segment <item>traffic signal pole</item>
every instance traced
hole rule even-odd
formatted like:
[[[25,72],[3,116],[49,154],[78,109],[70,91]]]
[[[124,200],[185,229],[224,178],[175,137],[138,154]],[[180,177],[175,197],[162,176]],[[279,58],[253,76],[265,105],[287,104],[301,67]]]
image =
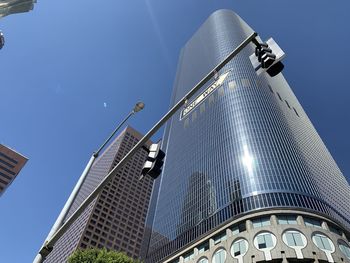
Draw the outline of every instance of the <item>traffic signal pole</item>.
[[[96,159],[99,155],[102,150],[114,136],[116,133],[124,124],[130,117],[144,108],[144,102],[138,102],[133,109],[124,119],[113,131],[110,135],[100,147],[97,151],[93,153],[91,157],[74,188],[60,213],[50,231],[44,242],[44,245],[55,234],[64,223],[64,219],[65,219],[76,197],[90,170]],[[42,254],[49,254],[52,248],[47,248],[48,250],[41,254],[39,252],[33,262],[43,262]]]
[[[130,151],[108,174],[96,188],[83,202],[77,209],[54,234],[52,233],[51,237],[47,240],[40,249],[38,254],[32,263],[41,263],[47,256],[51,252],[54,245],[82,213],[87,207],[98,195],[109,182],[115,177],[117,173],[133,156],[145,144],[182,106],[186,104],[191,97],[212,78],[216,76],[219,71],[229,62],[245,47],[251,42],[254,41],[258,34],[254,32],[247,38],[235,49],[221,62],[216,66],[201,80],[175,105],[154,125],[151,129]]]

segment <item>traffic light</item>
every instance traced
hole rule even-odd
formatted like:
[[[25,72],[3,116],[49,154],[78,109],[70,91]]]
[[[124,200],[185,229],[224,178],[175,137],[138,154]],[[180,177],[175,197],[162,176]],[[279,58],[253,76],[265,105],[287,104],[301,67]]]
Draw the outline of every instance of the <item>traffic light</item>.
[[[276,55],[272,53],[272,51],[266,43],[263,43],[259,45],[261,46],[257,46],[255,50],[255,54],[258,58],[258,60],[261,64],[261,67],[264,68],[269,68],[273,63],[276,59]]]
[[[161,174],[162,169],[161,169],[164,162],[163,161],[165,154],[160,148],[160,143],[158,144],[153,144],[149,147],[148,151],[149,153],[141,173],[141,180],[144,176],[148,175],[155,179]]]
[[[281,61],[285,56],[285,54],[274,40],[271,38],[265,42],[267,43],[256,43],[255,53],[249,57],[253,66],[255,70],[258,75],[266,71],[271,77],[275,76],[283,70],[284,66]]]

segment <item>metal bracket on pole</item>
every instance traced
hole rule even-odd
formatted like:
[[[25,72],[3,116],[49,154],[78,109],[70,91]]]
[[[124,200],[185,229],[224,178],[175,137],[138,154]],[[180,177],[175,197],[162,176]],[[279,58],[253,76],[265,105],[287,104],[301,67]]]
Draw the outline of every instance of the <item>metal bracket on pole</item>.
[[[65,222],[53,235],[45,244],[47,245],[41,248],[39,252],[41,255],[45,254],[45,247],[53,247],[54,245],[59,239],[68,229],[75,221],[92,201],[94,200],[103,189],[116,175],[120,168],[122,168],[145,143],[171,118],[186,102],[189,99],[213,77],[214,77],[216,72],[218,72],[225,66],[245,47],[258,36],[257,35],[256,31],[247,38],[236,48],[221,62],[210,71],[202,80],[198,82],[196,86],[191,89],[180,101],[169,110],[151,129],[129,152],[108,174],[89,196],[87,197],[77,209]],[[40,263],[42,259],[35,261],[37,258],[33,261],[36,263]],[[39,257],[40,255],[36,256]]]
[[[253,40],[252,38],[252,42],[257,46],[255,47],[261,48],[261,44],[259,42],[255,37]]]

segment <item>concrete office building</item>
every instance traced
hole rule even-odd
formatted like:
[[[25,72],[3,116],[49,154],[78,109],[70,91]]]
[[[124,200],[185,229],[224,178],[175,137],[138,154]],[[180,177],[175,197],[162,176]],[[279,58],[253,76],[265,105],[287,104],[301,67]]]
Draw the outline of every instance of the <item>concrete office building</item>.
[[[8,147],[1,144],[0,145],[0,194],[1,196],[4,192],[9,186],[17,176],[23,167],[26,163],[28,159],[22,155]]]
[[[144,233],[144,225],[152,189],[153,185],[153,178],[146,177],[139,181],[139,177],[145,160],[148,154],[144,149],[140,149],[134,157],[124,166],[91,204],[86,209],[78,218],[68,230],[58,241],[49,255],[44,262],[61,263],[66,262],[69,255],[79,248],[85,248],[92,247],[105,248],[124,252],[134,258],[138,258],[140,254],[142,240]],[[141,139],[142,135],[132,128],[128,126],[108,147],[95,162],[81,188],[66,218],[67,220],[85,199],[115,166],[132,148],[137,142]]]
[[[8,15],[19,13],[27,12],[31,11],[34,7],[34,3],[36,3],[36,0],[0,0],[0,18],[4,17]]]
[[[150,216],[154,216],[152,233],[146,262],[194,262],[198,263],[255,262],[350,262],[350,186],[333,159],[282,74],[272,78],[265,74],[257,76],[248,58],[254,51],[255,46],[251,44],[219,72],[217,78],[212,80],[189,100],[188,104],[171,119],[166,127],[163,147],[167,154],[161,179],[157,183],[159,187],[155,205]],[[211,15],[181,50],[171,104],[172,106],[219,63],[253,31],[238,15],[229,10],[219,10]]]

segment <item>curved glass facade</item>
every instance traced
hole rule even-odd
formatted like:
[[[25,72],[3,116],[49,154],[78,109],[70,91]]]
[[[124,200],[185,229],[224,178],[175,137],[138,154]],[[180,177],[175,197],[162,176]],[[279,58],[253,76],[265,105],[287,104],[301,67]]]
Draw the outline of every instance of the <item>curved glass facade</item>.
[[[157,262],[231,219],[254,210],[272,207],[288,207],[303,208],[321,213],[337,221],[345,228],[350,229],[350,187],[309,120],[297,99],[281,74],[273,78],[263,75],[258,77],[250,63],[249,57],[254,51],[254,45],[247,47],[218,73],[219,78],[228,72],[223,84],[208,92],[214,79],[189,101],[189,106],[197,98],[202,98],[185,114],[179,111],[169,122],[165,132],[163,149],[167,152],[162,176],[159,183],[158,196],[154,216],[153,229],[148,256],[149,262]],[[234,11],[220,10],[213,13],[182,49],[172,99],[172,106],[181,98],[216,65],[221,61],[253,31]]]

